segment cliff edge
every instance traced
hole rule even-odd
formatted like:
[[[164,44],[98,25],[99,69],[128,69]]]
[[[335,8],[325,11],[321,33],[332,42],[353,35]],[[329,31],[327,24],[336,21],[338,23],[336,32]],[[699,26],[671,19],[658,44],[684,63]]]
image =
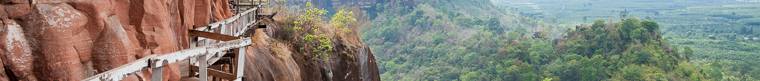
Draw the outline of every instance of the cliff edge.
[[[187,30],[202,26],[234,16],[228,0],[1,0],[0,5],[0,63],[0,81],[65,81],[80,80],[115,68],[143,57],[154,54],[164,54],[190,48],[189,39]],[[247,49],[251,49],[246,57],[245,80],[250,81],[270,81],[274,80],[287,81],[312,80],[378,80],[377,69],[373,56],[367,47],[361,43],[356,35],[338,36],[331,36],[335,48],[332,48],[329,61],[314,60],[311,53],[305,52],[301,48],[293,47],[303,44],[292,42],[281,42],[288,40],[280,39],[270,39],[268,35],[261,33],[253,37],[256,43]],[[163,73],[167,81],[179,81],[186,76],[181,68],[188,65],[176,63],[166,66]],[[123,80],[130,81],[146,81],[150,79],[151,71],[144,68],[144,70],[128,76]],[[274,30],[268,28],[266,32]]]

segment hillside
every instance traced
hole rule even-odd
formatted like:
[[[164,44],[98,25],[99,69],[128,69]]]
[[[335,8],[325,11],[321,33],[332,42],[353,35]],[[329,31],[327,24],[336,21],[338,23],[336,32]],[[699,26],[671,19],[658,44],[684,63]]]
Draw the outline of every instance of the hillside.
[[[662,27],[662,35],[672,46],[693,48],[694,53],[692,56],[691,62],[704,68],[708,68],[713,71],[722,73],[711,74],[711,77],[720,77],[727,80],[739,78],[760,78],[760,67],[758,67],[760,54],[760,41],[758,31],[760,31],[756,23],[760,14],[756,14],[760,8],[758,2],[749,0],[639,0],[537,0],[494,0],[497,5],[513,10],[521,11],[520,14],[543,20],[561,25],[574,25],[580,23],[590,23],[597,19],[612,20],[616,20],[622,16],[637,17],[658,22]]]
[[[468,77],[473,78],[504,77],[498,75],[509,74],[506,72],[497,72],[495,68],[507,66],[510,64],[502,64],[505,60],[500,60],[504,58],[491,58],[505,53],[502,48],[512,41],[507,39],[531,38],[534,34],[548,37],[549,35],[541,32],[551,31],[553,28],[541,26],[538,21],[528,19],[499,9],[492,5],[487,1],[463,1],[459,0],[449,1],[393,1],[382,4],[373,8],[379,13],[373,20],[372,25],[364,28],[362,34],[363,39],[367,42],[374,51],[378,58],[383,80],[453,80]],[[463,75],[472,72],[477,72],[485,76]]]
[[[368,13],[379,13],[375,16],[369,16],[373,22],[371,26],[365,26],[362,32],[363,38],[377,55],[382,80],[440,80],[485,81],[535,81],[539,80],[550,81],[570,81],[627,80],[641,81],[660,80],[690,81],[711,80],[754,80],[755,74],[728,68],[737,67],[746,67],[739,65],[730,65],[734,62],[721,63],[701,61],[701,51],[711,50],[702,48],[672,44],[673,40],[668,36],[671,27],[670,22],[663,24],[657,19],[645,18],[636,18],[636,16],[626,16],[618,18],[619,13],[606,14],[616,18],[600,20],[601,18],[588,17],[582,21],[584,14],[557,10],[547,9],[546,12],[568,12],[544,15],[551,18],[543,18],[529,12],[499,5],[489,0],[466,1],[460,0],[424,0],[422,1],[388,1],[368,9]],[[630,4],[619,4],[623,6],[639,6]],[[601,11],[608,8],[591,8]],[[570,17],[555,20],[554,17]],[[575,8],[590,8],[588,7],[571,7]],[[564,9],[560,6],[556,9]],[[742,69],[751,71],[754,69]]]

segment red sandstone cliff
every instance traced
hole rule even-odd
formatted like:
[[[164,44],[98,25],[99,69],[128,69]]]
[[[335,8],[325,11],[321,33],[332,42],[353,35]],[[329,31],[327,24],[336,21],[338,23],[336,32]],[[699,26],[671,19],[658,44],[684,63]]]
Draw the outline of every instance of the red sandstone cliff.
[[[0,67],[0,81],[13,81],[17,80],[30,81],[61,81],[80,80],[101,72],[112,69],[136,59],[152,54],[163,54],[189,48],[187,30],[235,15],[228,8],[227,0],[0,0]],[[333,54],[329,63],[319,63],[311,59],[309,53],[299,53],[297,48],[292,48],[293,43],[283,42],[278,39],[269,39],[267,35],[259,34],[253,37],[257,43],[251,46],[247,54],[245,80],[252,81],[270,81],[274,80],[285,81],[314,80],[347,80],[351,81],[366,80],[378,81],[379,79],[373,56],[367,47],[363,45],[355,35],[330,37],[334,40],[342,40],[335,43],[337,52]],[[164,76],[170,81],[179,81],[180,77],[179,65],[173,64],[164,69]],[[145,70],[136,74],[123,79],[128,81],[143,80],[149,80],[150,70]],[[324,70],[331,69],[331,74]]]
[[[0,5],[0,19],[2,23],[0,27],[0,53],[2,64],[9,71],[0,71],[5,75],[0,75],[0,81],[13,80],[41,80],[45,81],[62,80],[80,80],[92,75],[112,69],[149,54],[160,54],[174,52],[188,47],[186,31],[196,25],[205,25],[214,20],[220,20],[232,16],[226,0],[190,0],[1,0]],[[168,67],[164,76],[173,81],[180,80],[179,72],[176,64]],[[151,73],[147,70],[136,76],[146,75]],[[125,80],[138,80],[135,76],[131,76]],[[217,8],[212,13],[211,8]],[[141,76],[147,78],[150,76]],[[210,5],[215,4],[219,6]]]

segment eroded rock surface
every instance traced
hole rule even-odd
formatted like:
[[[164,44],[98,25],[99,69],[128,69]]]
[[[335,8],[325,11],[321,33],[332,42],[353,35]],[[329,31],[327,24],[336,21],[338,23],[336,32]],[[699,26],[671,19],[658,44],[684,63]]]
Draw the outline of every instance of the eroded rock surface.
[[[80,80],[85,78],[85,69],[80,60],[79,53],[76,47],[89,47],[86,41],[78,41],[76,40],[89,39],[89,32],[80,32],[87,30],[83,27],[88,21],[85,15],[67,4],[59,3],[54,4],[41,4],[35,5],[34,12],[28,16],[23,20],[31,20],[22,25],[26,28],[26,33],[30,36],[31,40],[38,41],[33,46],[38,49],[33,49],[33,55],[37,57],[36,61],[37,65],[34,66],[35,72],[40,80]]]
[[[374,55],[370,52],[369,48],[362,43],[357,35],[341,35],[329,36],[334,41],[335,51],[329,55],[329,59],[328,62],[322,62],[314,58],[311,53],[302,53],[302,50],[293,46],[298,44],[286,40],[271,38],[265,33],[255,33],[252,38],[255,44],[248,48],[246,64],[245,77],[246,80],[261,81],[299,81],[303,80],[310,81],[378,81],[380,80],[377,66],[375,62]],[[262,28],[255,32],[264,32]],[[276,30],[280,28],[271,28]]]
[[[188,48],[187,30],[196,25],[204,25],[210,23],[213,16],[207,14],[230,14],[228,9],[222,9],[217,12],[211,12],[212,0],[1,0],[0,5],[0,16],[2,20],[0,36],[0,54],[4,72],[0,72],[0,80],[28,80],[32,81],[39,80],[47,81],[58,80],[80,80],[92,75],[112,69],[136,59],[152,54],[164,54]],[[164,75],[168,80],[176,81],[180,78],[178,66],[173,64],[168,66]],[[195,10],[208,8],[208,12],[199,12]],[[137,76],[131,76],[127,80],[138,80]],[[207,2],[206,4],[194,3],[196,2]],[[219,6],[228,6],[228,4],[219,4]],[[151,74],[148,69],[144,74]],[[147,76],[139,76],[146,80]],[[223,19],[229,16],[217,17]],[[200,18],[194,18],[200,14]]]
[[[21,26],[13,20],[7,19],[2,19],[2,23],[0,27],[0,48],[5,48],[0,50],[0,55],[2,55],[5,57],[0,57],[3,64],[3,66],[7,66],[10,68],[3,68],[11,70],[15,76],[5,76],[10,77],[15,77],[22,78],[22,80],[32,81],[36,80],[33,69],[32,65],[34,59],[32,55],[32,49],[30,43],[27,39],[23,31]],[[8,71],[3,73],[9,73]]]
[[[153,54],[165,54],[189,48],[187,30],[234,16],[229,7],[228,0],[1,0],[0,8],[0,81],[72,81],[81,80],[98,73],[110,70],[139,58]],[[359,42],[358,37],[332,37],[336,40],[344,40],[336,43],[335,53],[328,63],[321,63],[310,59],[310,54],[299,53],[298,48],[293,48],[291,43],[269,38],[266,34],[261,33],[253,36],[255,43],[247,49],[245,81],[293,81],[314,80],[375,81],[379,80],[374,59],[368,48]],[[180,81],[180,70],[178,64],[170,64],[164,70],[165,81]],[[130,81],[146,81],[150,79],[151,70],[144,70],[133,75],[128,76],[123,80]],[[257,30],[258,33],[264,30]]]

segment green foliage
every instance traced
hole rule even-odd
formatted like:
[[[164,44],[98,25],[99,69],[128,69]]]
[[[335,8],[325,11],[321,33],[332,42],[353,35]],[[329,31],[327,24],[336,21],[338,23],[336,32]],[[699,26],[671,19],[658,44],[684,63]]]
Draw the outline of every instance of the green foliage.
[[[466,73],[465,74],[460,76],[461,80],[464,81],[479,81],[481,80],[477,78],[484,78],[480,76],[483,75],[479,72],[468,72]]]
[[[553,27],[542,27],[537,20],[523,19],[518,16],[503,16],[514,14],[504,13],[494,13],[503,10],[490,10],[494,7],[479,5],[450,7],[454,5],[473,4],[474,2],[445,0],[441,1],[402,1],[386,4],[379,4],[385,11],[379,12],[370,27],[360,33],[364,35],[362,39],[368,42],[377,55],[382,80],[441,80],[448,81],[452,80],[475,81],[534,81],[538,80],[561,81],[646,81],[661,80],[688,81],[721,80],[725,77],[729,80],[740,79],[755,76],[757,69],[748,68],[734,69],[723,69],[732,67],[722,67],[723,65],[706,66],[702,64],[692,62],[689,57],[703,49],[691,46],[686,46],[682,48],[671,46],[660,32],[667,29],[659,27],[666,26],[648,18],[641,20],[634,18],[611,21],[596,20],[589,26],[580,26],[559,32],[540,33]],[[725,72],[729,70],[739,70],[743,72]],[[700,67],[711,67],[706,69]]]
[[[346,27],[352,24],[357,22],[357,20],[354,16],[354,15],[353,11],[349,11],[342,9],[340,9],[337,13],[333,15],[330,21],[331,25],[334,27],[335,27],[341,31],[346,32],[352,31]]]
[[[324,16],[327,12],[326,10],[317,8],[314,7],[311,2],[307,2],[305,5],[307,9],[306,10],[302,15],[297,16],[297,18],[293,23],[294,25],[293,30],[299,31],[303,31],[308,29],[312,29],[312,28],[316,29],[319,27],[313,27],[318,25],[315,23],[319,23],[324,20],[322,20],[323,14]],[[307,30],[310,31],[312,30]]]
[[[744,40],[754,37],[760,37],[758,30],[760,25],[760,14],[752,13],[760,11],[759,6],[755,3],[749,3],[743,0],[715,1],[717,0],[679,0],[657,1],[617,0],[530,0],[523,3],[535,3],[526,5],[521,4],[509,3],[512,1],[496,1],[499,6],[503,6],[517,10],[523,15],[529,16],[559,25],[574,25],[580,23],[589,23],[588,19],[601,18],[604,20],[619,20],[614,17],[608,17],[618,14],[630,17],[643,17],[640,24],[644,29],[624,29],[632,32],[657,31],[661,31],[662,33],[654,32],[649,34],[659,34],[666,39],[658,40],[646,40],[649,41],[663,41],[659,44],[678,46],[673,48],[664,48],[666,53],[659,53],[664,57],[670,57],[675,56],[695,65],[722,62],[728,62],[728,65],[714,66],[708,66],[717,69],[725,69],[718,71],[731,76],[742,79],[753,78],[760,78],[760,73],[749,73],[758,69],[760,48],[757,48],[760,44],[757,40]],[[626,34],[624,35],[608,35],[611,36],[621,36],[612,38],[626,38],[626,40],[616,40],[611,43],[620,43],[620,41],[635,42],[635,41],[622,36],[637,36],[639,40],[644,39],[654,39],[659,37],[651,38],[640,38],[647,35],[627,32],[623,33],[618,33],[610,32],[609,34]],[[614,51],[613,52],[626,50],[608,50],[603,48],[602,52]],[[674,60],[659,57],[652,60]],[[677,47],[687,47],[691,50],[688,54],[684,48]],[[709,80],[721,80],[722,77],[715,77]],[[674,55],[670,55],[666,52],[678,52]],[[612,44],[606,44],[611,45],[628,47],[624,45]],[[591,43],[591,47],[600,45]],[[646,21],[657,21],[657,23],[651,23]],[[629,27],[636,23],[628,23]],[[593,26],[592,29],[598,29],[593,27],[602,27],[600,26]],[[606,42],[595,41],[598,43],[604,43]],[[598,37],[601,33],[596,33]],[[612,47],[608,46],[599,46],[601,47]],[[666,67],[664,65],[656,67]],[[643,40],[639,42],[647,42]]]
[[[688,57],[693,56],[693,51],[690,47],[686,47],[685,49],[684,47],[683,55],[684,53],[683,58],[687,59],[691,59]]]
[[[638,81],[665,81],[669,80],[667,76],[664,71],[658,68],[653,67],[644,65],[629,65],[620,69],[620,71],[615,73],[612,79],[613,80],[619,80]]]
[[[687,62],[679,62],[677,67],[676,68],[674,73],[683,77],[687,77],[685,79],[681,79],[681,80],[698,81],[704,81],[706,76],[699,71],[703,71],[699,68],[696,67],[698,66],[695,66]]]
[[[545,78],[540,81],[553,81],[553,78]]]
[[[468,41],[485,42],[499,44],[498,41],[504,42],[497,51],[490,51],[486,48],[466,47],[464,48],[475,51],[464,51],[462,56],[456,56],[458,52],[449,51],[444,53],[451,53],[444,56],[413,56],[416,57],[436,57],[442,61],[437,61],[434,59],[404,59],[407,60],[424,60],[430,62],[434,65],[462,67],[467,68],[460,71],[449,71],[459,75],[457,80],[515,80],[530,81],[541,80],[582,81],[617,80],[671,80],[668,78],[687,80],[702,80],[705,76],[700,75],[700,69],[688,68],[689,67],[696,67],[688,63],[686,58],[678,57],[678,53],[690,54],[690,48],[684,48],[684,52],[667,52],[670,46],[664,44],[658,31],[649,31],[652,30],[659,30],[657,23],[649,21],[639,21],[636,19],[626,19],[622,22],[618,23],[607,23],[604,21],[597,21],[589,27],[580,26],[576,29],[567,31],[569,36],[565,36],[564,40],[556,41],[551,41],[540,38],[523,38],[525,34],[514,32],[508,32],[503,34],[507,40],[501,40],[487,39],[491,37],[501,38],[491,32],[486,30],[477,32],[482,36],[474,36]],[[429,74],[450,74],[445,71],[436,71]],[[436,53],[441,50],[428,51],[420,54],[431,53]],[[474,45],[480,47],[492,47],[487,45],[482,45],[475,43]],[[429,36],[424,35],[421,37],[432,37],[435,41],[435,37],[441,35]],[[405,73],[391,70],[390,73]],[[618,40],[628,40],[631,42],[622,42]],[[483,78],[481,77],[500,77],[502,78]],[[396,65],[386,68],[398,68]],[[437,79],[452,80],[443,78],[431,78]]]
[[[332,53],[333,49],[333,45],[332,40],[323,34],[315,35],[311,34],[307,34],[304,39],[305,41],[310,42],[315,42],[317,43],[316,46],[311,49],[312,52],[314,56],[315,57],[319,58],[324,61],[328,61],[329,59],[329,54]]]
[[[328,62],[330,54],[333,50],[333,44],[331,38],[324,34],[320,34],[320,27],[319,23],[322,23],[323,19],[322,18],[327,12],[326,10],[313,7],[312,2],[307,2],[305,5],[307,9],[306,9],[304,13],[300,15],[292,22],[293,26],[291,30],[296,32],[295,37],[304,36],[296,39],[302,38],[302,41],[296,41],[305,44],[301,46],[301,50],[305,50],[313,55],[312,57],[314,57],[322,61]],[[336,21],[339,22],[341,21]]]
[[[361,32],[363,36],[363,40],[370,44],[370,47],[377,56],[383,80],[461,80],[484,81],[494,80],[498,81],[509,80],[539,80],[543,79],[537,70],[535,65],[527,65],[528,61],[531,63],[547,63],[559,56],[546,54],[553,53],[552,45],[550,40],[536,39],[536,41],[515,42],[514,45],[520,47],[505,47],[514,40],[521,39],[532,34],[518,33],[515,32],[512,36],[505,35],[511,31],[509,27],[530,26],[535,26],[534,22],[522,21],[525,23],[505,22],[508,20],[517,19],[512,15],[489,14],[484,12],[498,11],[498,9],[484,5],[466,6],[458,8],[446,5],[455,5],[450,3],[472,5],[473,1],[443,1],[439,3],[435,1],[422,1],[409,1],[412,2],[422,2],[419,4],[409,5],[405,3],[391,3],[382,5],[386,11],[381,12],[368,28]],[[467,8],[489,9],[476,12],[461,12]],[[505,51],[506,48],[520,50],[524,49],[527,51]],[[513,66],[514,62],[521,62],[526,65]],[[520,60],[510,59],[514,57],[519,57],[525,60]],[[473,15],[468,18],[462,15]],[[545,43],[534,45],[529,43]],[[526,49],[536,50],[532,52]],[[508,59],[498,59],[500,58],[510,58]]]

